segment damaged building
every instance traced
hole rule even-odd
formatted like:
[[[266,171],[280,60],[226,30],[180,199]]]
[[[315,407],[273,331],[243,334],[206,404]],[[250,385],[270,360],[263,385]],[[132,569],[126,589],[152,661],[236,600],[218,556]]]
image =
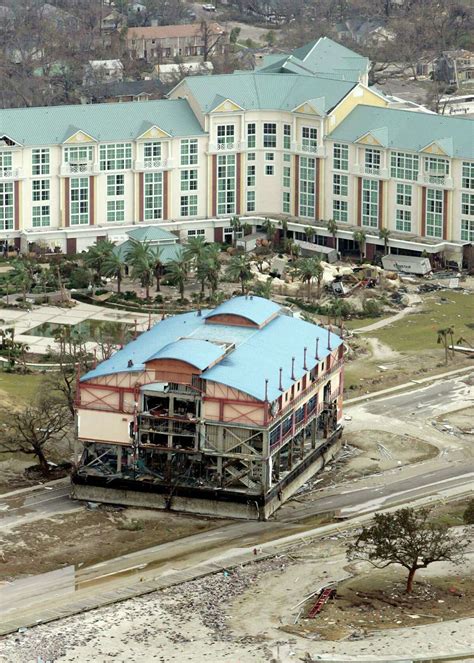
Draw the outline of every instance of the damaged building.
[[[278,305],[261,297],[235,297],[214,309],[186,313],[162,320],[81,378],[77,396],[78,437],[84,449],[73,479],[73,498],[239,518],[266,519],[333,456],[340,447],[343,385],[343,345],[341,339],[330,331],[296,318]]]

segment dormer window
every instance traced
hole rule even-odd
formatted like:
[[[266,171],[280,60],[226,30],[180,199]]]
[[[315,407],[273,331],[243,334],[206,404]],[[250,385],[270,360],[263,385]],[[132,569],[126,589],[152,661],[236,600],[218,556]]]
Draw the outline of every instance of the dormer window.
[[[234,125],[217,125],[217,145],[223,149],[230,149],[234,146],[235,142],[235,130]]]

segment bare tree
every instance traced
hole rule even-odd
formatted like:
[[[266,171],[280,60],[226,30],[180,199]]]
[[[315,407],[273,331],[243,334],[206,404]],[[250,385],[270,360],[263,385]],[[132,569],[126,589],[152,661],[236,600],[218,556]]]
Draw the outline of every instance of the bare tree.
[[[48,448],[54,443],[60,442],[66,435],[71,426],[71,421],[66,406],[56,398],[49,396],[39,396],[37,400],[18,412],[4,411],[0,414],[3,421],[3,431],[0,447],[3,451],[12,452],[20,452],[35,456],[38,460],[39,464],[44,475],[49,475],[50,467],[47,458]]]

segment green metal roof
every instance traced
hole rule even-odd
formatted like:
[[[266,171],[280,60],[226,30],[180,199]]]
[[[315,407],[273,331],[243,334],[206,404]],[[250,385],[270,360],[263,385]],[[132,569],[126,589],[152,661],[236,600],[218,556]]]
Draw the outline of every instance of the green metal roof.
[[[324,98],[326,113],[338,104],[350,91],[355,83],[311,76],[276,73],[267,73],[249,72],[230,75],[216,75],[196,76],[185,78],[186,84],[204,112],[209,112],[216,108],[223,99],[229,99],[247,110],[283,110],[290,111],[309,99]]]
[[[459,158],[474,159],[474,120],[427,113],[359,105],[348,115],[328,137],[334,140],[353,142],[370,132],[374,137],[383,138],[380,142],[386,147],[390,148],[405,149],[418,152],[435,141],[448,156]]]
[[[322,37],[299,48],[287,55],[270,55],[265,58],[263,66],[257,70],[261,72],[288,73],[308,73],[321,77],[329,77],[347,81],[358,82],[361,75],[367,72],[369,64],[368,58],[364,57],[326,37]]]
[[[127,235],[132,239],[143,242],[147,241],[152,242],[178,243],[178,239],[176,235],[156,225],[144,226],[135,228],[127,232]]]
[[[147,127],[157,126],[172,136],[191,136],[205,134],[187,101],[182,99],[148,101],[144,103],[135,102],[56,106],[13,109],[0,109],[0,136],[5,135],[22,145],[42,145],[61,144],[79,129],[99,141],[122,141],[133,140],[145,132]]]

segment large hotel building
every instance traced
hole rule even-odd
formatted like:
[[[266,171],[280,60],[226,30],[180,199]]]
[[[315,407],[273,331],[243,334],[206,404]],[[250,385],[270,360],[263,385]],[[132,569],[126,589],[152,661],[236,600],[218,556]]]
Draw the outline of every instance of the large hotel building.
[[[368,258],[383,244],[379,229],[390,229],[390,251],[408,254],[441,254],[460,259],[474,236],[474,127],[473,120],[442,116],[419,110],[368,86],[368,60],[324,37],[288,55],[268,56],[256,71],[184,78],[170,93],[168,99],[158,101],[0,110],[0,240],[24,251],[37,244],[70,253],[80,252],[101,237],[120,242],[135,224],[160,224],[184,238],[201,235],[210,241],[226,241],[230,238],[229,218],[238,214],[256,229],[264,217],[287,220],[290,233],[297,238],[306,225],[316,226],[315,243],[329,245],[334,241],[325,225],[329,218],[338,223],[337,244],[341,252],[354,249],[353,233],[359,228],[366,231]]]

